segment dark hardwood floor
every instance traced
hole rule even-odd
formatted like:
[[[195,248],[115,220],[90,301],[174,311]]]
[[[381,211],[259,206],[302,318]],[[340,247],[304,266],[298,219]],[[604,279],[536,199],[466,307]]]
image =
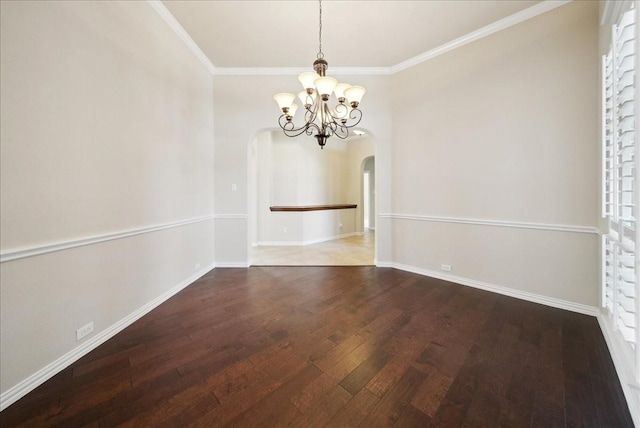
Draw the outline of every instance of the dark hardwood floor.
[[[596,319],[393,269],[369,267],[254,267],[247,269],[215,269],[98,348],[88,354],[0,414],[1,426],[128,427],[236,426],[423,427],[625,427],[633,425],[608,351]]]

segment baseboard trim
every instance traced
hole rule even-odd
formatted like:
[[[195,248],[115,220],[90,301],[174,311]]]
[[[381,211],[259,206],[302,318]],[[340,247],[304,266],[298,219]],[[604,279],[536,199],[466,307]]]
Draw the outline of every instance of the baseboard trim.
[[[248,219],[248,215],[246,214],[235,214],[231,213],[233,214],[217,214],[213,216],[214,219],[219,220],[232,220],[237,219],[244,220]]]
[[[216,264],[216,268],[247,268],[251,265],[247,262],[217,262]]]
[[[598,308],[573,302],[514,289],[503,286],[492,284],[471,279],[407,265],[395,263],[379,263],[378,267],[390,267],[422,275],[484,290],[512,297],[531,302],[566,310],[591,316],[597,316],[599,312]]]
[[[0,395],[0,411],[5,409],[64,369],[108,340],[118,333],[185,288],[216,267],[215,262],[197,272],[124,318],[92,337],[69,352],[44,367],[9,389]]]
[[[257,247],[264,246],[303,246],[305,242],[299,241],[260,241],[257,243]]]
[[[352,232],[344,234],[338,235],[337,235],[330,237],[306,241],[303,242],[303,245],[310,245],[318,243],[325,242],[333,240],[356,236],[356,232]]]
[[[358,232],[352,232],[350,233],[312,240],[304,241],[259,241],[256,246],[303,246],[310,245],[318,243],[325,242],[337,239],[345,238],[358,235]]]
[[[597,319],[606,342],[609,352],[611,356],[633,421],[636,426],[640,426],[640,386],[635,379],[633,368],[633,362],[629,362],[629,357],[623,348],[621,341],[614,336],[611,324],[606,315],[599,311]]]

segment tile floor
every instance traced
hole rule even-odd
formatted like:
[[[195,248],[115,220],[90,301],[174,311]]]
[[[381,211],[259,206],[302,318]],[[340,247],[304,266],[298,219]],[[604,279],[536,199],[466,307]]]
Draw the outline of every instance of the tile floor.
[[[374,265],[375,234],[373,230],[366,230],[365,234],[338,239],[305,246],[259,246],[251,248],[251,265],[265,266],[274,265],[285,265],[289,266],[302,265],[321,265],[332,266],[355,265]]]

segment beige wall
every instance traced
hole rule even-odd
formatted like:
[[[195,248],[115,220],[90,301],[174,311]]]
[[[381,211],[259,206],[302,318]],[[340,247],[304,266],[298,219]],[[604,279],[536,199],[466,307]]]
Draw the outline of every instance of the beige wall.
[[[438,273],[442,264],[452,265],[452,275],[490,284],[590,306],[598,305],[597,249],[599,240],[595,230],[598,213],[598,6],[596,2],[573,2],[392,76],[393,110],[393,146],[392,229],[394,262]],[[593,230],[583,233],[455,223],[453,219],[512,222],[522,226],[528,223],[556,226],[577,226]],[[396,214],[413,215],[417,219],[399,219]],[[445,222],[434,222],[432,217],[442,217]]]
[[[132,313],[187,282],[214,261],[219,265],[247,265],[249,240],[251,145],[259,131],[276,127],[278,112],[272,94],[297,88],[295,76],[211,76],[146,2],[1,2],[1,169],[1,254],[193,219],[203,219],[192,224],[1,263],[1,393],[78,347],[74,330],[93,320],[98,335]],[[376,224],[377,262],[430,273],[449,263],[456,278],[588,306],[597,306],[597,235],[588,232],[598,224],[598,139],[597,126],[598,62],[597,3],[574,2],[391,76],[333,76],[368,88],[362,104],[363,124],[375,144],[377,220]],[[525,226],[521,228],[473,224],[477,220]],[[553,230],[555,226],[575,226],[576,232]]]
[[[1,119],[0,124],[1,246],[3,257],[20,250],[41,249],[43,245],[74,243],[93,237],[110,238],[115,234],[196,219],[195,223],[1,263],[0,293],[1,315],[1,394],[112,326],[213,264],[213,208],[213,78],[147,2],[1,2]],[[96,331],[81,342],[76,342],[75,330],[92,321]]]

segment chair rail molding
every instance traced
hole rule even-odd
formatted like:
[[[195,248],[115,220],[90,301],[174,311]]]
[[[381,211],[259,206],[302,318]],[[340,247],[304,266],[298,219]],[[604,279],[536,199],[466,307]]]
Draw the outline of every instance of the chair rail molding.
[[[400,220],[434,222],[453,223],[512,228],[535,229],[540,230],[579,233],[594,234],[598,235],[601,234],[598,228],[590,226],[537,223],[497,220],[493,220],[439,216],[405,214],[387,213],[380,213],[378,218]]]
[[[104,242],[144,234],[206,221],[213,220],[216,216],[210,215],[151,226],[132,229],[110,233],[62,241],[50,244],[38,245],[22,248],[8,250],[0,253],[0,263],[3,263],[12,261],[70,249]]]

